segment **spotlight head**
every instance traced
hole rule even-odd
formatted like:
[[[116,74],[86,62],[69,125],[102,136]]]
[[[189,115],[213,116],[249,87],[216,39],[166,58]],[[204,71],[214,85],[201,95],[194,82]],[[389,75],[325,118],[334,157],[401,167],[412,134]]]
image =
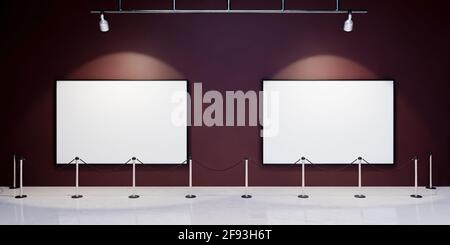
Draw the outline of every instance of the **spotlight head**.
[[[100,26],[100,31],[103,32],[108,32],[110,29],[108,21],[106,20],[103,13],[101,13],[100,17],[99,28]]]
[[[347,32],[352,32],[353,30],[353,26],[352,13],[350,10],[348,13],[348,19],[345,21],[344,26],[344,31]]]

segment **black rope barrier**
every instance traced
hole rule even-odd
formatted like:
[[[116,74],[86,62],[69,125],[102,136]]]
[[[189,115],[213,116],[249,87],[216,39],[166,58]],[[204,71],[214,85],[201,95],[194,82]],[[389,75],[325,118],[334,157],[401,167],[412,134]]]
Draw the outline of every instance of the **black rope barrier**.
[[[118,166],[111,169],[104,169],[97,167],[93,164],[89,164],[82,159],[78,157],[76,157],[68,163],[66,164],[62,164],[63,169],[69,166],[72,166],[76,160],[78,160],[89,168],[97,172],[103,172],[112,173],[121,171],[127,166],[134,160],[143,165],[145,164],[140,159],[136,158],[131,158],[123,164],[119,164]],[[175,166],[171,168],[167,169],[170,171],[174,169],[178,168],[184,165],[188,160],[184,160],[183,162],[175,164]],[[109,166],[111,165],[106,165]]]
[[[113,173],[121,171],[132,159],[132,158],[125,163],[123,164],[118,165],[118,166],[111,169],[103,169],[93,166],[95,165],[89,164],[87,163],[80,158],[79,160],[81,160],[88,168],[92,169],[97,172],[102,172]]]
[[[321,171],[331,171],[340,172],[354,166],[358,160],[361,160],[365,163],[362,165],[366,165],[378,172],[388,172],[399,171],[411,165],[403,163],[404,164],[399,164],[397,168],[391,169],[386,169],[375,166],[375,164],[368,162],[365,158],[357,159],[343,167],[336,169],[331,169],[327,167],[321,167],[320,164],[315,163],[306,158],[301,158],[294,163],[287,165],[292,168],[300,166],[303,159],[311,166]],[[94,170],[98,172],[119,172],[133,160],[133,158],[131,158],[123,164],[120,165],[111,169],[104,169],[96,167],[95,165],[86,163],[83,159],[77,157],[72,160],[66,164],[63,164],[62,168],[66,168],[69,166],[73,165],[76,160],[78,160],[89,168]],[[237,167],[245,162],[245,158],[243,158],[234,163],[228,167],[219,169],[211,167],[197,160],[192,160],[192,163],[210,171],[221,172],[227,171]],[[187,160],[177,164],[173,167],[166,169],[170,171],[177,169],[185,165],[189,161]],[[262,164],[250,158],[247,158],[249,163],[257,166],[261,166]],[[140,159],[136,158],[135,160],[140,164],[144,164]]]
[[[212,171],[219,172],[224,172],[232,169],[244,163],[244,161],[245,160],[241,159],[239,161],[228,167],[221,169],[213,168],[205,164],[204,164],[197,160],[193,160],[193,163],[195,163],[204,168],[205,169]]]

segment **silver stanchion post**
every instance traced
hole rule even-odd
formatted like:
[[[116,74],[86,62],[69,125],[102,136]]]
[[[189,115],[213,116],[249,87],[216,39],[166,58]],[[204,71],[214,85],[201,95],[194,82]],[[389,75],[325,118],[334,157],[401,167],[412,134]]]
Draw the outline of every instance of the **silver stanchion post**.
[[[361,198],[366,198],[366,196],[362,194],[362,163],[363,159],[362,157],[358,157],[358,188],[359,194],[358,194],[353,197],[363,199]]]
[[[412,198],[422,198],[422,196],[418,194],[418,162],[419,158],[417,156],[413,158],[414,162],[415,177],[414,194],[411,195]]]
[[[303,157],[301,159],[301,193],[302,194],[298,195],[298,198],[306,199],[310,197],[309,196],[305,194],[305,165],[306,159],[307,158]]]
[[[428,189],[432,189],[433,190],[437,188],[433,186],[433,174],[432,159],[433,161],[432,153],[430,153],[429,156],[429,184],[426,188]]]
[[[135,157],[134,157],[130,160],[132,160],[132,186],[133,194],[129,196],[129,198],[134,199],[139,198],[140,196],[136,194],[136,181],[135,172],[136,174],[135,167],[137,158]]]
[[[72,195],[71,198],[76,199],[82,198],[83,196],[79,194],[79,162],[80,158],[78,157],[77,157],[75,159],[75,195]]]
[[[25,198],[28,196],[23,194],[23,161],[26,160],[22,157],[20,157],[19,164],[19,186],[20,194],[14,197],[17,199],[20,199]]]
[[[253,197],[249,194],[248,193],[248,163],[249,159],[247,158],[244,159],[245,165],[245,190],[246,194],[245,194],[240,197],[247,199],[251,198]]]
[[[191,157],[190,156],[188,160],[189,170],[189,194],[185,196],[185,197],[189,199],[196,198],[196,195],[193,195],[192,192],[192,164],[193,162]]]
[[[14,153],[13,158],[13,182],[11,187],[9,188],[12,189],[17,189],[16,182],[16,174],[17,176],[16,171],[17,167],[16,160],[16,156]]]

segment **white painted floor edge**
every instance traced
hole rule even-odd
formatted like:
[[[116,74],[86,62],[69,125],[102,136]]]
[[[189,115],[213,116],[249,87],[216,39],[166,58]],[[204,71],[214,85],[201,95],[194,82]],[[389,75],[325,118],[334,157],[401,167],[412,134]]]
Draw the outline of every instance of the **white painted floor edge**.
[[[135,193],[142,197],[134,200],[127,197],[133,192],[131,187],[79,187],[80,194],[85,196],[81,199],[71,199],[70,195],[74,194],[74,187],[26,187],[22,190],[29,198],[16,200],[13,196],[20,192],[3,186],[0,190],[0,224],[149,224],[153,225],[184,224],[210,224],[270,224],[274,225],[283,224],[313,225],[324,224],[450,224],[450,187],[440,187],[436,190],[428,190],[423,187],[418,188],[422,199],[414,199],[409,196],[415,192],[413,187],[363,187],[360,191],[368,197],[364,199],[355,199],[354,194],[361,194],[357,187],[307,187],[304,193],[310,195],[310,199],[300,199],[296,197],[302,190],[298,187],[251,187],[247,189],[240,187],[177,187],[136,187]],[[241,194],[252,194],[252,199],[242,199]],[[198,197],[194,199],[186,199],[185,194],[194,194]]]

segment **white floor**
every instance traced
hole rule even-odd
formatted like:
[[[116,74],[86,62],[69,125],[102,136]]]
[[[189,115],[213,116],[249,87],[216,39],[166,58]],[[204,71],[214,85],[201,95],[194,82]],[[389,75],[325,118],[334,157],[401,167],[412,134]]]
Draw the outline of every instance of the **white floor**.
[[[183,196],[189,192],[188,188],[170,187],[154,187],[138,188],[136,193],[142,196],[138,199],[129,199],[130,189],[122,187],[112,188],[85,187],[79,190],[85,197],[81,199],[70,199],[74,188],[60,187],[26,187],[23,192],[29,196],[25,199],[15,199],[14,195],[18,194],[18,190],[13,190],[3,187],[0,191],[0,224],[59,224],[63,225],[94,224],[176,224],[189,225],[230,224],[234,225],[251,224],[294,224],[303,225],[340,224],[344,225],[357,224],[367,225],[372,224],[450,224],[450,187],[443,187],[433,190],[420,189],[419,194],[424,195],[422,199],[411,199],[413,188],[386,187],[382,188],[364,188],[367,199],[356,199],[352,196],[357,193],[357,188],[308,188],[307,193],[311,198],[305,200],[297,198],[299,189],[290,187],[250,188],[249,193],[253,195],[253,199],[241,199],[244,188],[229,187],[193,188],[193,193],[197,195],[197,199],[187,199]]]

